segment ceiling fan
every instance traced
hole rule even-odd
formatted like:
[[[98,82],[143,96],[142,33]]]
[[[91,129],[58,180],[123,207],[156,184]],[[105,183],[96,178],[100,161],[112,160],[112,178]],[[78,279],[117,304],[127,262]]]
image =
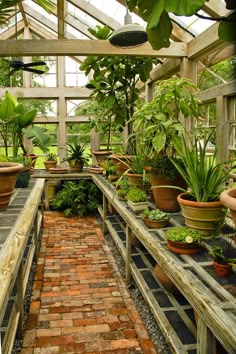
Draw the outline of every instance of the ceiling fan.
[[[45,71],[33,68],[32,67],[47,65],[44,61],[39,61],[27,63],[24,63],[21,59],[15,58],[9,61],[10,68],[12,69],[9,73],[10,76],[14,74],[17,71],[21,70],[30,72],[38,74],[43,74],[44,72]]]

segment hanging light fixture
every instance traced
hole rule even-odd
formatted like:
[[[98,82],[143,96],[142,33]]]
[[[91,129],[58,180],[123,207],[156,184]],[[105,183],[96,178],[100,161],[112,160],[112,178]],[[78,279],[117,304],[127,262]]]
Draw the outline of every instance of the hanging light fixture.
[[[109,37],[109,42],[113,45],[119,47],[133,47],[138,46],[144,43],[148,40],[147,34],[144,28],[138,24],[133,24],[131,14],[130,15],[127,5],[126,8],[126,14],[124,18],[124,26],[114,31],[110,38]]]

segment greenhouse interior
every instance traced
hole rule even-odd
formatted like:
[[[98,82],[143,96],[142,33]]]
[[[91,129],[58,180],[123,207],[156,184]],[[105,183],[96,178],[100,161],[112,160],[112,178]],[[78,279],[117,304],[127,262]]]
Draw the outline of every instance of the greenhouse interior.
[[[236,3],[231,0],[164,1],[130,0],[1,0],[0,6],[0,354],[71,354],[75,353],[106,354],[216,354],[236,354],[236,46]]]

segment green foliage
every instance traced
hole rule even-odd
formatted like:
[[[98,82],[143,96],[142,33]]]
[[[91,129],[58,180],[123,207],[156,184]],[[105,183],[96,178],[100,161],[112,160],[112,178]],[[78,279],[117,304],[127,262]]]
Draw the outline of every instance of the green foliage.
[[[167,213],[158,209],[152,209],[154,210],[146,209],[141,213],[142,218],[146,218],[150,220],[161,221],[169,221],[170,217],[171,216]]]
[[[184,0],[179,1],[173,0],[161,0],[157,1],[149,0],[127,0],[127,4],[131,12],[136,8],[137,8],[139,14],[143,20],[147,22],[147,29],[148,39],[154,49],[158,50],[164,47],[169,47],[170,43],[169,38],[172,31],[172,27],[171,20],[168,14],[169,12],[173,13],[178,16],[190,16],[197,12],[202,7],[206,0],[198,0],[194,1]]]
[[[139,135],[141,131],[146,141],[146,145],[151,146],[156,153],[162,152],[168,155],[173,139],[178,139],[179,133],[183,131],[183,127],[180,121],[182,115],[186,118],[192,116],[196,118],[198,117],[198,107],[199,101],[197,98],[197,88],[190,80],[185,79],[169,78],[171,79],[159,81],[152,101],[143,104],[143,105],[140,109],[136,111],[132,119],[134,132]]]
[[[129,189],[127,194],[126,196],[128,200],[135,203],[139,202],[143,202],[147,201],[147,196],[146,192],[139,188],[135,186]]]
[[[147,29],[148,39],[154,50],[158,50],[164,47],[169,47],[170,43],[169,37],[170,37],[172,30],[172,25],[169,13],[173,13],[177,16],[192,16],[198,12],[206,2],[206,0],[194,0],[196,1],[182,0],[178,1],[174,0],[161,0],[157,1],[151,0],[126,0],[130,11],[136,9],[143,20],[147,22]],[[220,23],[218,31],[219,38],[226,41],[234,41],[236,38],[235,24],[236,12],[236,7],[235,3],[225,0],[228,9],[235,10],[228,15],[225,21],[224,17],[220,18]]]
[[[209,156],[207,152],[208,144],[212,134],[210,134],[203,145],[196,139],[189,147],[184,137],[182,135],[182,142],[180,145],[176,144],[175,146],[184,166],[180,165],[177,161],[172,159],[172,162],[179,172],[191,190],[189,193],[197,202],[204,202],[218,200],[220,193],[224,190],[224,185],[229,175],[230,171],[226,163],[222,162],[216,163],[216,157],[217,151],[215,150],[212,156]]]
[[[166,239],[169,240],[181,242],[185,242],[189,243],[196,242],[200,242],[203,237],[203,233],[201,231],[187,227],[188,226],[176,226],[172,227],[166,231],[165,232]]]
[[[65,181],[63,184],[62,189],[57,192],[55,196],[50,203],[50,205],[53,210],[64,211],[65,216],[69,217],[72,216],[77,216],[81,217],[86,216],[91,212],[95,211],[99,203],[101,203],[102,198],[101,192],[93,182],[89,180],[81,180],[77,181]]]
[[[24,145],[24,136],[32,140],[33,143],[40,147],[41,151],[47,151],[47,147],[50,143],[50,136],[46,134],[42,134],[47,130],[35,126],[29,129],[29,127],[33,122],[37,114],[37,109],[30,109],[27,105],[18,102],[17,98],[12,95],[7,91],[0,103],[0,134],[2,138],[4,143],[5,151],[6,156],[8,156],[9,145],[12,144],[13,146],[13,157],[17,157],[19,148],[21,147],[24,155],[26,155],[27,151]]]
[[[156,173],[157,172],[159,177],[164,177],[170,180],[175,180],[179,175],[177,168],[173,165],[172,161],[176,161],[176,162],[184,168],[184,166],[181,159],[174,157],[173,156],[171,161],[170,156],[164,155],[153,155],[150,159],[148,164],[151,168],[151,172],[152,171]]]
[[[212,245],[209,251],[209,255],[214,259],[214,261],[220,264],[227,264],[232,263],[236,264],[236,258],[230,258],[225,255],[223,250],[221,246]],[[227,254],[227,251],[226,252]]]
[[[50,135],[47,134],[47,129],[42,127],[36,126],[31,127],[33,128],[23,128],[22,131],[26,138],[30,139],[34,145],[34,146],[38,146],[44,153],[48,151],[49,151],[48,147],[51,143],[51,140]]]
[[[76,163],[77,160],[80,160],[86,163],[89,161],[89,156],[86,152],[86,146],[84,143],[83,145],[79,143],[75,138],[72,143],[67,143],[67,156],[64,158],[62,162],[70,160],[72,161],[72,165]]]
[[[97,102],[105,107],[106,116],[110,117],[116,126],[120,126],[124,127],[128,121],[130,122],[128,125],[129,135],[132,131],[132,127],[130,119],[133,115],[135,109],[135,105],[139,97],[140,89],[136,86],[139,81],[145,82],[149,78],[149,74],[153,67],[153,65],[158,63],[157,59],[145,57],[111,56],[91,56],[86,58],[80,68],[87,76],[91,71],[93,74],[93,79],[89,82],[94,88],[91,95]],[[99,39],[108,39],[110,34],[107,32],[107,38],[101,37],[101,28],[97,27],[96,33],[92,33]]]
[[[47,154],[46,152],[45,159],[47,161],[56,161],[57,159],[57,155],[56,154],[52,152],[48,152]]]

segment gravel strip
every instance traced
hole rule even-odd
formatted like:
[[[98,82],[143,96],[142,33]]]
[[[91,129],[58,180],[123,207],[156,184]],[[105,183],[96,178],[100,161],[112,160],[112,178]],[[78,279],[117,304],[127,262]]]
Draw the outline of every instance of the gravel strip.
[[[128,291],[135,305],[135,306],[139,313],[149,333],[158,353],[159,354],[170,354],[172,353],[158,325],[140,291],[134,281],[132,281],[128,289]],[[121,274],[125,274],[125,263],[116,246],[110,234],[108,233],[104,235],[107,243],[111,251]]]

